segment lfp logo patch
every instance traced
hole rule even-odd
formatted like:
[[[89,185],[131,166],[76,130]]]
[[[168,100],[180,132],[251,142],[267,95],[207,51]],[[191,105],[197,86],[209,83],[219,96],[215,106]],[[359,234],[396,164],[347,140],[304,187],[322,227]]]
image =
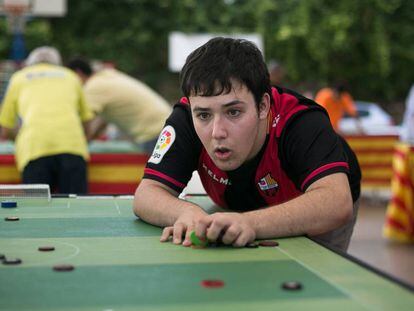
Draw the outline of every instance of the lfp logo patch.
[[[172,126],[168,125],[162,130],[155,147],[153,152],[148,162],[156,164],[160,163],[163,157],[170,148],[172,145],[175,139],[176,135],[174,128]]]

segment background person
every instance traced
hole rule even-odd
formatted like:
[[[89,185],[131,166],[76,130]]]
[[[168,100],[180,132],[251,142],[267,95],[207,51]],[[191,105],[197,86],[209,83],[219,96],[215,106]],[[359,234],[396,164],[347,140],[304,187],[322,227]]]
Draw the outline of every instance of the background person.
[[[360,192],[360,171],[357,159],[347,144],[332,128],[325,110],[312,101],[286,89],[271,87],[267,68],[259,49],[249,41],[224,38],[214,38],[190,54],[181,72],[181,88],[185,97],[176,105],[161,134],[153,153],[146,166],[144,177],[135,193],[134,211],[138,217],[152,224],[165,227],[160,241],[167,241],[171,236],[175,244],[191,245],[190,232],[194,230],[198,237],[216,241],[222,236],[223,243],[240,247],[256,239],[301,235],[306,234],[329,246],[343,250],[347,248],[356,218],[357,202]],[[191,177],[193,170],[197,170],[207,193],[215,203],[229,211],[209,215],[196,204],[176,198]]]
[[[87,121],[92,118],[92,113],[86,104],[79,79],[72,71],[60,66],[61,60],[59,52],[53,47],[44,46],[33,50],[26,60],[26,67],[13,74],[4,98],[0,114],[0,123],[3,137],[15,139],[15,153],[18,171],[22,172],[23,183],[44,183],[56,188],[62,193],[73,193],[78,194],[87,192],[87,171],[86,162],[88,155],[87,143],[82,122],[87,126]]]
[[[406,106],[400,136],[400,142],[394,146],[393,166],[392,169],[393,173],[391,182],[392,186],[391,198],[388,203],[385,221],[383,231],[384,236],[390,240],[407,243],[414,243],[414,211],[414,190],[412,186],[414,183],[414,85],[412,85],[406,100]]]
[[[93,121],[91,126],[90,139],[98,137],[105,129],[108,123],[114,124],[146,153],[151,154],[157,140],[160,131],[166,119],[171,112],[171,106],[160,95],[143,83],[115,69],[109,68],[93,73],[89,62],[79,58],[70,61],[67,66],[76,72],[84,83],[84,90],[87,101],[93,111],[97,116]]]
[[[414,85],[413,83],[410,90],[406,100],[406,106],[404,114],[403,119],[401,130],[400,140],[404,142],[411,144],[409,145],[414,145]]]
[[[280,86],[283,84],[285,77],[285,70],[283,66],[278,62],[275,60],[270,60],[268,66],[270,78],[270,84],[274,86]]]
[[[315,97],[315,101],[327,110],[332,125],[335,131],[339,132],[339,123],[346,113],[357,120],[357,126],[359,131],[362,132],[362,126],[360,123],[358,113],[351,94],[347,91],[345,86],[341,82],[332,87],[323,88],[317,93]]]

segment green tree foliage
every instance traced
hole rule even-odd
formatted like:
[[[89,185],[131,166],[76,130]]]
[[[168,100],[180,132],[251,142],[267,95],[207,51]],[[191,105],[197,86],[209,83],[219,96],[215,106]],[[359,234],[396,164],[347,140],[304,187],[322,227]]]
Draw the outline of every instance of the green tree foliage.
[[[323,0],[105,0],[68,0],[68,13],[64,18],[44,19],[34,19],[28,22],[26,29],[26,43],[29,50],[39,45],[50,44],[57,46],[66,59],[75,55],[84,55],[92,58],[112,61],[121,69],[145,81],[163,93],[172,101],[179,95],[177,74],[168,73],[168,35],[172,30],[190,33],[234,33],[238,32],[249,33],[256,32],[262,34],[265,42],[265,56],[267,60],[276,59],[286,67],[288,86],[301,89],[306,86],[316,89],[339,79],[347,81],[355,98],[383,101],[403,99],[414,80],[414,0],[349,0],[345,1]],[[0,57],[7,58],[11,37],[5,32],[5,22],[0,20]]]
[[[267,30],[271,33],[266,35],[266,46],[269,54],[278,58],[286,64],[291,80],[296,83],[300,81],[313,82],[313,85],[320,86],[330,83],[338,79],[348,81],[354,94],[361,98],[381,100],[388,100],[398,97],[405,96],[410,85],[414,80],[414,73],[413,69],[414,61],[413,41],[414,33],[414,2],[401,0],[357,0],[341,1],[319,0],[285,0],[283,1],[269,1],[268,5],[270,9],[266,12],[266,24],[271,26]]]

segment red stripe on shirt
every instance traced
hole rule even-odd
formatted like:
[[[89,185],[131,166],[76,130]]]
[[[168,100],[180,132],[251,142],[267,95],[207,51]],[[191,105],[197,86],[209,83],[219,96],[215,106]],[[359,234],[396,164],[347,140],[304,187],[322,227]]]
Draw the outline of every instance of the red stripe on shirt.
[[[162,173],[152,169],[146,168],[144,170],[144,174],[147,174],[156,176],[166,180],[167,181],[175,185],[180,188],[185,188],[186,185],[177,181],[174,179]]]
[[[180,101],[178,101],[182,104],[189,104],[188,98],[186,97],[181,97]]]
[[[308,175],[308,176],[304,181],[301,186],[301,189],[303,189],[307,182],[316,176],[325,171],[335,167],[344,167],[348,169],[349,169],[349,166],[347,162],[335,162],[333,163],[327,164],[322,166],[318,168]]]

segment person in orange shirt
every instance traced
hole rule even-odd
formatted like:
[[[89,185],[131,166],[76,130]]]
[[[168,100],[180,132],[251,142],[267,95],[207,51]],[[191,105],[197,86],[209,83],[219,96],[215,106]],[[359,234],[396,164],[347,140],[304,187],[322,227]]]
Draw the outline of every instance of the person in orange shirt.
[[[359,121],[359,116],[352,97],[346,89],[342,84],[338,84],[338,85],[321,89],[316,95],[315,100],[318,104],[324,107],[327,111],[333,127],[335,131],[339,132],[339,122],[346,113],[358,120],[357,125],[360,131],[362,131],[361,125]]]

